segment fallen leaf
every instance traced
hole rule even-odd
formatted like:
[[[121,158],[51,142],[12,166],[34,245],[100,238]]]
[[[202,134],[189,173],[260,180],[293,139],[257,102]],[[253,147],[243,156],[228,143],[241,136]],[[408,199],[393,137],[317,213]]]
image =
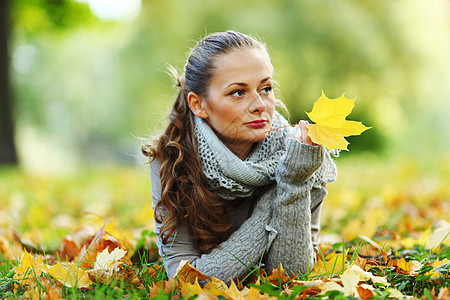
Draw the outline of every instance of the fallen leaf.
[[[217,296],[207,292],[203,292],[199,293],[195,299],[198,300],[219,300],[219,298]]]
[[[365,268],[367,264],[367,259],[365,258],[360,257],[362,256],[357,255],[354,261],[354,264],[358,266],[362,269],[365,270]]]
[[[319,294],[322,290],[322,285],[324,284],[323,280],[312,280],[308,281],[292,280],[292,282],[293,286],[297,286],[301,285],[303,286],[307,286],[306,288],[302,290],[300,294],[303,295],[299,298],[301,299],[305,298],[309,296],[315,296]],[[289,291],[284,290],[288,295],[293,291],[291,290],[287,290]]]
[[[116,248],[109,253],[108,248],[110,247],[107,247],[107,248],[97,255],[96,261],[95,261],[93,269],[108,269],[113,265],[117,263],[120,260],[126,255],[127,251],[124,250],[119,248]]]
[[[344,288],[340,285],[337,283],[333,281],[328,281],[330,282],[325,282],[322,286],[322,292],[319,294],[322,295],[329,291],[339,291],[343,293],[344,293]]]
[[[153,286],[149,288],[149,298],[154,297],[161,294],[173,294],[176,289],[178,288],[180,282],[176,282],[174,278],[172,277],[165,281],[157,281],[153,283]]]
[[[342,282],[344,289],[344,294],[347,295],[356,296],[357,294],[357,287],[359,282],[362,281],[366,280],[366,277],[362,270],[358,267],[358,266],[354,265],[353,266],[349,268],[345,271],[341,277]],[[358,271],[361,270],[362,272]]]
[[[31,280],[26,291],[23,296],[23,299],[27,299],[38,300],[42,299],[59,300],[63,300],[62,293],[61,289],[50,282],[49,278],[44,277],[37,280]]]
[[[269,281],[270,282],[276,285],[278,285],[281,283],[286,283],[290,281],[291,280],[289,276],[286,275],[284,269],[282,265],[280,263],[280,266],[272,271],[271,275],[270,275],[266,277],[263,276],[265,282]]]
[[[86,271],[80,268],[75,264],[69,263],[62,265],[60,262],[55,265],[47,268],[46,273],[47,273],[54,278],[59,282],[65,286],[70,287],[75,287],[82,288],[89,287],[93,282],[90,280]]]
[[[359,286],[357,286],[357,292],[359,297],[364,300],[366,299],[370,299],[374,296],[373,287],[367,284],[363,284]]]
[[[316,263],[310,273],[310,277],[319,276],[339,274],[345,267],[345,263],[349,249],[348,248],[344,254],[337,254],[333,252],[326,256],[324,261],[320,258],[317,263]]]
[[[86,271],[92,281],[104,284],[111,284],[114,280],[119,279],[130,283],[137,287],[138,289],[141,288],[141,282],[139,278],[132,269],[132,263],[126,256],[127,251],[117,248],[110,252],[108,247],[101,252],[102,253],[97,254],[93,269]]]
[[[360,134],[371,127],[366,127],[360,122],[346,120],[346,118],[351,112],[354,106],[355,99],[346,99],[343,94],[341,97],[334,99],[328,99],[322,90],[322,94],[318,100],[314,103],[312,111],[306,114],[315,124],[308,125],[308,135],[314,143],[323,145],[329,149],[330,151],[334,149],[347,150],[347,145],[349,144],[344,137]]]
[[[106,231],[105,239],[108,240],[111,236],[113,241],[118,241],[121,246],[127,249],[134,248],[136,243],[130,233],[124,230],[117,227],[116,222],[114,219],[112,222],[108,223],[105,227],[105,233]]]
[[[214,295],[219,296],[227,297],[225,293],[226,290],[228,290],[228,286],[221,280],[214,277],[212,277],[210,281],[204,286],[203,290],[208,292]]]
[[[228,286],[221,280],[217,278],[213,277],[212,276],[211,281],[207,282],[204,287],[204,290],[209,290],[212,288],[223,291],[228,289]]]
[[[39,277],[42,273],[47,267],[43,262],[42,258],[39,256],[33,259],[29,253],[24,249],[24,253],[18,266],[13,269],[15,273],[13,278],[16,280],[20,280],[20,282],[24,284],[29,283],[29,277]]]
[[[0,235],[0,254],[5,258],[13,260],[20,256],[23,252],[23,248],[17,236],[14,232],[6,232],[6,234],[4,234]]]
[[[97,231],[95,235],[91,237],[90,241],[88,243],[84,244],[77,257],[75,260],[80,262],[80,266],[84,268],[89,269],[94,267],[94,263],[96,260],[97,254],[101,252],[108,247],[112,250],[116,248],[121,246],[119,242],[111,236],[107,236],[104,226]]]
[[[447,226],[435,229],[429,237],[427,242],[426,243],[425,248],[430,250],[432,249],[437,250],[437,247],[441,244],[450,245],[450,225],[447,225]]]
[[[204,292],[202,288],[200,286],[197,279],[195,279],[194,283],[187,282],[182,280],[180,280],[181,290],[181,295],[186,298],[188,298],[192,296],[197,295]]]
[[[441,261],[439,259],[435,261],[432,265],[433,266],[433,270],[427,273],[427,275],[431,275],[431,278],[434,278],[442,276],[442,274],[436,271],[435,270],[440,267],[446,264],[450,263],[450,260],[446,258]]]
[[[401,258],[397,263],[397,267],[404,271],[407,274],[413,276],[417,276],[418,272],[417,272],[422,266],[423,265],[419,262],[415,260],[412,260],[408,262],[406,262],[404,258]]]
[[[74,232],[64,237],[61,242],[59,249],[55,258],[55,260],[59,259],[63,259],[68,261],[72,261],[76,257],[78,256],[80,251],[84,245],[92,240],[95,235],[96,231],[94,227],[88,226],[83,226]]]
[[[441,287],[441,288],[437,297],[437,300],[446,300],[450,299],[450,289],[449,291],[448,287]]]
[[[193,283],[197,280],[211,280],[211,278],[210,277],[205,275],[186,261],[181,261],[179,266],[175,274],[175,278],[176,277],[181,281],[183,281],[189,283]]]
[[[239,290],[234,282],[235,281],[231,281],[230,287],[225,291],[224,290],[224,294],[228,297],[227,298],[235,300],[241,300],[245,299],[244,297]]]
[[[253,300],[258,299],[258,296],[260,296],[260,290],[253,286],[251,286],[247,295],[247,300]],[[259,277],[255,283],[255,285],[259,286],[260,284],[260,279]]]

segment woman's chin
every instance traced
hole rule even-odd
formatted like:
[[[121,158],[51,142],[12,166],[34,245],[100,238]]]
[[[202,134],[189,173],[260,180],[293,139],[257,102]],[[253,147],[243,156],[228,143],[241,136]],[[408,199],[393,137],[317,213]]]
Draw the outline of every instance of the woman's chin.
[[[255,133],[253,140],[253,142],[260,142],[264,140],[265,140],[268,135],[263,129],[261,132]]]

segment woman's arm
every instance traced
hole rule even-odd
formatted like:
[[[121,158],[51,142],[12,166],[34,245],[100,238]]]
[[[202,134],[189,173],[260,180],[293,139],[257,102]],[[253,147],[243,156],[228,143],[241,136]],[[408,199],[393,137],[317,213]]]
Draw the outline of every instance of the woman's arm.
[[[317,226],[311,227],[311,203],[320,203],[326,195],[325,189],[313,189],[313,180],[312,175],[323,163],[325,151],[323,146],[313,146],[302,143],[295,139],[288,139],[286,153],[281,159],[276,175],[277,187],[277,196],[275,201],[271,225],[278,233],[272,244],[266,260],[269,270],[278,267],[281,262],[285,270],[291,273],[297,271],[304,273],[307,269],[313,266],[315,259],[315,253],[313,247],[312,229],[316,232],[318,232]]]
[[[176,234],[168,244],[164,245],[159,237],[160,228],[161,224],[155,222],[155,232],[157,236],[157,244],[159,249],[159,253],[163,260],[166,271],[169,277],[174,276],[176,270],[181,260],[186,260],[206,275],[218,278],[228,283],[231,277],[234,279],[243,275],[254,266],[258,266],[262,256],[267,251],[266,249],[276,234],[268,225],[272,215],[272,203],[276,193],[276,188],[275,186],[263,194],[256,204],[251,216],[226,240],[208,254],[202,254],[192,237],[188,224],[182,224],[177,230]],[[158,162],[152,162],[151,170],[153,209],[161,196],[159,176],[159,171],[160,167]]]

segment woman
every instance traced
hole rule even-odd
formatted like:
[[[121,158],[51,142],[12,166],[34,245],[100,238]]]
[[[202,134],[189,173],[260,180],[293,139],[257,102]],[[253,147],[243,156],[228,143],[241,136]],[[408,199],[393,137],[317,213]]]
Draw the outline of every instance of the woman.
[[[287,272],[305,273],[316,261],[321,204],[326,194],[325,185],[335,180],[336,173],[335,166],[323,146],[315,145],[307,135],[307,121],[300,121],[298,127],[292,127],[266,132],[270,129],[288,125],[287,121],[275,110],[275,99],[273,91],[273,69],[265,46],[251,37],[234,31],[210,34],[199,42],[192,50],[185,66],[185,73],[178,81],[179,92],[170,115],[170,123],[162,136],[155,142],[154,146],[146,145],[142,150],[151,160],[152,195],[158,247],[169,277],[173,276],[181,260],[186,260],[206,275],[227,281],[242,276],[254,267],[264,266],[270,271],[281,263]]]

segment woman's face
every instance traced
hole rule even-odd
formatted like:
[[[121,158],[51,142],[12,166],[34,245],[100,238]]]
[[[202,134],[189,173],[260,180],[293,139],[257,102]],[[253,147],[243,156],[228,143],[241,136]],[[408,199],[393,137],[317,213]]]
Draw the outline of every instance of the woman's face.
[[[226,146],[233,148],[237,146],[241,147],[264,140],[267,135],[266,131],[271,128],[275,102],[273,90],[273,68],[266,51],[258,48],[238,49],[219,56],[213,60],[214,72],[213,77],[207,90],[207,96],[203,104],[206,115],[206,120]]]

